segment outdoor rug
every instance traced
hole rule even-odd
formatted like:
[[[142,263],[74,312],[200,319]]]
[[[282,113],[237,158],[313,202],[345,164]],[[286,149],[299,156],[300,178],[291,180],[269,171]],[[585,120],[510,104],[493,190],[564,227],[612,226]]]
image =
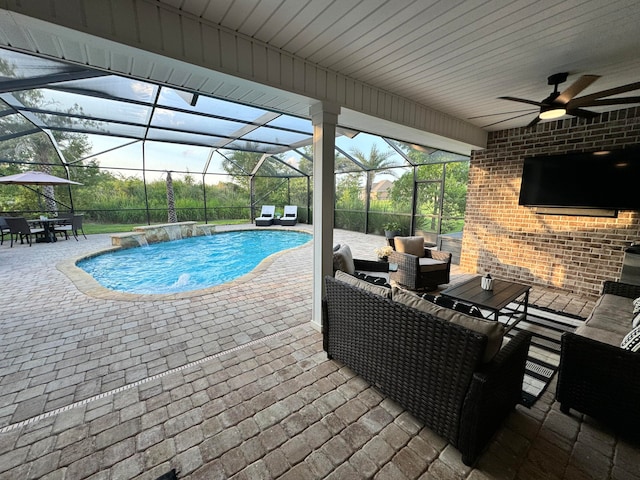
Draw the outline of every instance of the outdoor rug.
[[[521,404],[530,408],[546,389],[558,369],[560,357],[560,340],[562,333],[573,331],[584,322],[585,318],[579,316],[562,313],[539,307],[529,305],[526,320],[522,320],[512,329],[507,333],[507,338],[512,338],[519,330],[525,330],[532,333],[532,339],[528,357],[523,385]],[[522,306],[517,303],[512,303],[500,312],[499,320],[504,323],[512,312],[519,306],[522,312]]]

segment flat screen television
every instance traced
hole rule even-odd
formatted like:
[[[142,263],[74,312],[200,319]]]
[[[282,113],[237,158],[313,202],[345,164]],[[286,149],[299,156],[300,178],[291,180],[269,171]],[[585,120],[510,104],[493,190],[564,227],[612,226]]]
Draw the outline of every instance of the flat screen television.
[[[640,148],[635,148],[614,150],[529,157],[525,158],[519,199],[519,204],[524,206],[622,210],[640,210]]]

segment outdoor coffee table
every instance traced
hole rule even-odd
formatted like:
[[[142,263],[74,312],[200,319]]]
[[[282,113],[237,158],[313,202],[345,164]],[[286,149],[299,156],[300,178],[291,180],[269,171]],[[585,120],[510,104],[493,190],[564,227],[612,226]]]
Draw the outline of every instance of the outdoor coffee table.
[[[493,312],[494,318],[498,322],[499,313],[503,308],[520,297],[524,296],[523,300],[514,312],[511,313],[506,323],[506,331],[510,330],[520,321],[526,317],[527,313],[529,293],[531,286],[503,280],[493,279],[493,290],[485,290],[481,288],[481,277],[478,276],[459,284],[446,289],[440,293],[442,296],[468,304],[474,305],[479,308],[489,310]],[[524,310],[520,311],[520,305]]]

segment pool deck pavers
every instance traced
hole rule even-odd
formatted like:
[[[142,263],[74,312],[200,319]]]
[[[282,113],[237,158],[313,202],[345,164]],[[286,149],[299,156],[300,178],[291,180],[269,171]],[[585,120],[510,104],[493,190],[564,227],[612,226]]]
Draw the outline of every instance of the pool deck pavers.
[[[311,244],[273,256],[249,275],[227,285],[202,292],[154,299],[104,292],[78,273],[68,276],[70,259],[110,247],[109,235],[90,235],[88,239],[61,241],[51,244],[0,246],[0,263],[4,277],[0,326],[0,479],[154,479],[174,468],[180,479],[361,479],[640,479],[640,448],[617,437],[589,417],[563,415],[554,399],[555,381],[531,409],[518,406],[474,468],[463,465],[456,450],[340,363],[328,360],[321,347],[321,335],[311,324]],[[581,298],[555,290],[533,288],[530,303],[587,316],[595,299]],[[382,237],[335,230],[335,243],[348,243],[358,258],[373,258],[373,248],[385,244]],[[467,275],[454,267],[455,280]]]

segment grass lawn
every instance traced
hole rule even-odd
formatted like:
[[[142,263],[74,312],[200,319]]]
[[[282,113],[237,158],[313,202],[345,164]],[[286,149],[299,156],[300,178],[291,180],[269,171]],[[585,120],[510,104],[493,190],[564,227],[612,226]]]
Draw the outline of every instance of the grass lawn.
[[[141,224],[104,224],[83,222],[83,229],[86,234],[97,234],[112,233],[131,232],[137,226],[141,226]],[[237,220],[228,220],[210,221],[209,224],[222,225],[241,224],[250,222],[248,219],[241,219]]]

